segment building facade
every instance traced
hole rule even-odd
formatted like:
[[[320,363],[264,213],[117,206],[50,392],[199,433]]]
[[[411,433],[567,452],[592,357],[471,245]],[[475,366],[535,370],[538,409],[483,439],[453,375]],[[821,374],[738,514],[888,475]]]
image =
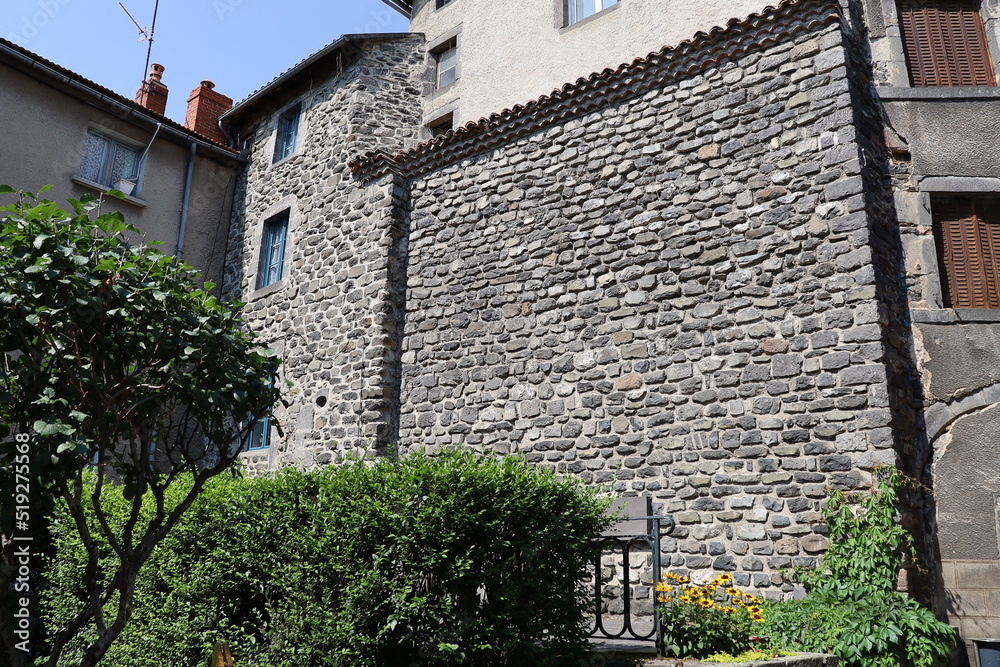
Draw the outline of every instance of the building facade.
[[[994,636],[1000,628],[996,445],[992,444],[993,365],[975,362],[999,354],[988,304],[963,302],[994,274],[951,250],[969,223],[988,227],[1000,188],[990,128],[995,128],[996,9],[992,4],[794,1],[764,12],[754,4],[524,3],[434,2],[391,3],[411,15],[414,35],[354,36],[249,100],[226,115],[235,133],[247,137],[250,163],[230,238],[228,291],[248,301],[249,320],[284,349],[293,393],[282,438],[273,430],[269,448],[249,455],[259,467],[333,461],[352,455],[456,445],[517,454],[622,494],[647,495],[681,524],[664,546],[672,567],[703,577],[721,570],[772,597],[797,593],[780,570],[815,563],[827,544],[817,514],[828,487],[865,488],[878,465],[896,464],[931,490],[911,496],[906,518],[931,569],[909,571],[905,584],[949,617],[967,638]],[[324,66],[334,72],[324,85],[296,88],[293,78]],[[943,35],[961,48],[936,54],[924,37]],[[929,69],[940,60],[964,63],[941,79]]]
[[[0,40],[0,127],[0,182],[18,189],[36,189],[46,184],[54,186],[45,196],[58,203],[87,194],[99,196],[114,188],[126,193],[125,199],[108,198],[104,208],[119,211],[150,240],[162,241],[166,254],[180,254],[216,285],[221,284],[233,190],[243,165],[235,150],[230,149],[214,122],[215,134],[200,134],[163,116],[168,89],[162,80],[163,68],[155,64],[150,78],[141,85],[135,100],[125,98],[77,74],[5,40]],[[196,101],[206,89],[212,94],[209,81],[191,92]]]
[[[346,35],[287,71],[230,110],[207,82],[192,93],[192,104],[222,121],[187,124],[202,134],[215,127],[240,155],[207,141],[197,154],[232,169],[234,190],[206,200],[233,210],[222,224],[202,213],[206,234],[204,266],[219,267],[224,296],[246,302],[246,321],[284,355],[289,404],[247,446],[251,469],[333,463],[352,457],[462,446],[522,456],[620,495],[645,496],[679,523],[663,547],[669,567],[700,580],[731,571],[737,584],[774,598],[801,592],[781,575],[787,567],[816,565],[828,542],[818,512],[829,488],[865,489],[881,465],[896,465],[924,486],[907,496],[902,519],[917,539],[921,559],[901,575],[901,584],[948,618],[966,640],[1000,636],[1000,408],[1000,159],[995,138],[1000,122],[1000,6],[993,0],[791,0],[771,9],[761,2],[386,0],[413,20],[410,34]],[[178,134],[160,150],[182,166],[186,139]],[[164,122],[152,123],[119,132],[142,141]],[[147,208],[170,219],[177,209],[165,202]],[[36,85],[24,68],[13,78],[26,88]],[[65,174],[81,176],[75,157]]]

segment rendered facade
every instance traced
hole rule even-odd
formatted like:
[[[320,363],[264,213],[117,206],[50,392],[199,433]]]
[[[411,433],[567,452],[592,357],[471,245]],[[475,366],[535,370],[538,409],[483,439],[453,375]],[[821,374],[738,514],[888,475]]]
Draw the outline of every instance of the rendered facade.
[[[29,190],[50,183],[53,187],[45,196],[57,203],[86,194],[99,195],[113,187],[129,194],[124,202],[110,197],[106,206],[120,212],[150,240],[162,241],[165,253],[180,254],[215,284],[221,284],[228,221],[231,216],[232,192],[242,165],[237,153],[225,145],[221,132],[211,137],[197,133],[162,116],[168,90],[162,79],[162,67],[140,87],[136,101],[125,98],[62,67],[5,40],[0,40],[0,142],[0,183]],[[197,101],[204,85],[191,92]]]
[[[520,455],[623,495],[644,495],[679,524],[663,546],[670,569],[708,580],[720,570],[770,598],[799,593],[780,571],[815,564],[827,545],[818,512],[828,488],[867,489],[878,465],[895,464],[926,487],[907,497],[903,520],[917,538],[921,559],[901,576],[901,584],[949,619],[967,642],[1000,635],[1000,351],[1000,93],[997,88],[1000,9],[992,0],[801,0],[784,4],[617,0],[530,3],[477,0],[391,1],[412,19],[411,34],[344,35],[221,115],[220,131],[240,154],[229,219],[216,228],[227,240],[204,261],[224,265],[223,295],[245,301],[247,322],[283,353],[290,406],[250,444],[246,463],[257,470],[456,445]]]

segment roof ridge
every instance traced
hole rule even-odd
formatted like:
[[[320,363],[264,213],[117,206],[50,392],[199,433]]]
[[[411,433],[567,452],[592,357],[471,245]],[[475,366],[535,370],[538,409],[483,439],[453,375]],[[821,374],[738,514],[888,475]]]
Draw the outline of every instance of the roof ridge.
[[[376,149],[359,155],[348,164],[358,178],[375,178],[390,172],[406,175],[424,173],[447,161],[477,153],[505,140],[526,134],[541,126],[576,116],[595,107],[594,99],[602,96],[613,101],[637,95],[663,79],[662,75],[683,76],[721,62],[737,54],[760,49],[815,25],[839,20],[841,9],[839,0],[786,0],[775,6],[770,6],[741,20],[733,17],[724,27],[716,26],[707,32],[699,31],[690,39],[668,46],[613,69],[608,68],[565,84],[548,94],[468,123],[430,140],[407,149]],[[805,14],[806,20],[800,28],[761,34],[764,30],[801,17]],[[729,49],[715,48],[725,39],[735,42]],[[757,38],[744,45],[740,39],[752,34]],[[505,127],[511,128],[512,132],[500,132]],[[808,12],[816,14],[811,20]]]

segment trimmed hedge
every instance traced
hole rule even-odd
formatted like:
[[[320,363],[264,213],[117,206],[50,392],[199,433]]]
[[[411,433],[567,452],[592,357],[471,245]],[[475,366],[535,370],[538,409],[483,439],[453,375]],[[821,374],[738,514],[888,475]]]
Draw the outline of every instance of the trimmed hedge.
[[[591,537],[607,526],[606,503],[579,485],[513,457],[491,458],[465,452],[305,471],[287,470],[267,477],[215,479],[141,571],[133,620],[107,656],[107,664],[125,667],[202,666],[214,641],[228,640],[239,667],[405,665],[577,665],[584,645],[589,598],[581,586],[595,552]],[[72,525],[63,516],[53,526],[58,552],[49,572],[52,585],[46,596],[50,617],[56,622],[74,599],[80,576],[81,548]]]

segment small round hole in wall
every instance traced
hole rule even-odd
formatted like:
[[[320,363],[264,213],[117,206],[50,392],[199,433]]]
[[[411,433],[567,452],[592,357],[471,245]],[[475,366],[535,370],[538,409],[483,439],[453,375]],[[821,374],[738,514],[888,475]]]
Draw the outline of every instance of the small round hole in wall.
[[[328,400],[326,396],[322,395],[316,398],[316,405],[321,408],[326,406]]]

